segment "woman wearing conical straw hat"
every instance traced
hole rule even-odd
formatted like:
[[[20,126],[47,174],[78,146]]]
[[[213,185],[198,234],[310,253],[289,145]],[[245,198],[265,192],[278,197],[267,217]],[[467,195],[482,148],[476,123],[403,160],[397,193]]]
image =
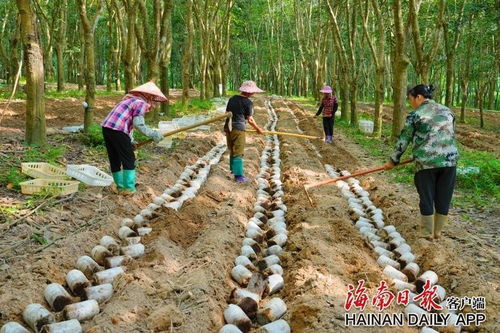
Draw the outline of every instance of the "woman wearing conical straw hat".
[[[231,119],[227,119],[224,128],[226,133],[227,143],[230,154],[230,168],[231,172],[235,177],[235,182],[245,182],[248,180],[244,175],[244,160],[243,160],[245,144],[246,142],[245,137],[246,121],[260,134],[264,134],[253,118],[253,103],[249,98],[255,94],[265,92],[258,87],[254,81],[244,81],[239,90],[241,94],[232,96],[228,101],[226,111],[233,114]]]
[[[335,119],[335,113],[338,108],[338,104],[336,96],[334,94],[334,90],[329,86],[325,85],[320,91],[323,95],[320,106],[314,117],[318,117],[322,112],[323,116],[323,127],[325,135],[325,142],[329,143],[333,143],[333,131]]]
[[[135,164],[135,155],[133,149],[133,129],[135,128],[145,135],[157,142],[161,141],[163,137],[159,132],[151,129],[145,124],[144,115],[155,107],[156,103],[161,102],[167,102],[168,100],[158,87],[152,82],[148,82],[129,91],[119,103],[114,107],[101,124],[109,160],[111,171],[119,193],[124,194],[130,194],[136,192],[135,181],[136,177]]]

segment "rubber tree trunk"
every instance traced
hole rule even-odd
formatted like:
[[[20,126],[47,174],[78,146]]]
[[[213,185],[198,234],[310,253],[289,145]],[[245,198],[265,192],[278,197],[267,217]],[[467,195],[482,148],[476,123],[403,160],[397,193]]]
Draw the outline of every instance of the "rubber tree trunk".
[[[186,0],[186,4],[187,8],[186,17],[187,33],[186,38],[184,42],[182,60],[182,105],[183,111],[186,111],[187,109],[189,97],[189,87],[191,72],[192,55],[193,43],[193,16],[192,14],[193,0]]]
[[[484,83],[478,82],[478,93],[477,91],[478,104],[480,115],[480,128],[484,128],[484,104],[486,91],[486,87],[487,83]]]
[[[453,69],[453,65],[454,57],[452,52],[449,53],[451,54],[447,54],[446,61],[446,87],[445,104],[448,108],[452,106],[453,94],[454,76]]]
[[[7,83],[13,85],[15,81],[15,77],[17,73],[17,68],[19,61],[19,43],[21,39],[20,32],[20,28],[16,28],[15,32],[13,34],[11,41],[11,59],[9,69],[9,74],[7,78]],[[20,18],[18,20],[19,24],[20,22]]]
[[[374,127],[373,136],[380,139],[382,131],[383,104],[384,98],[384,87],[383,85],[385,69],[382,66],[381,68],[377,68],[375,78],[375,98],[374,121]]]
[[[96,88],[95,69],[94,37],[94,25],[87,16],[86,0],[77,0],[80,10],[80,17],[82,25],[85,56],[85,73],[86,95],[85,100],[87,104],[84,115],[84,132],[88,133],[90,127],[93,121],[93,111],[95,103],[95,92]],[[98,19],[97,16],[94,20]]]
[[[160,83],[162,91],[167,97],[169,96],[170,82],[170,63],[173,39],[172,26],[172,22],[173,0],[165,0],[164,2],[163,13],[161,22],[160,37],[161,42],[160,45]],[[165,115],[170,116],[170,109],[169,102],[161,103],[161,112]]]
[[[351,82],[350,89],[350,125],[354,127],[356,127],[358,122],[358,115],[356,106],[357,92],[357,82]]]
[[[63,48],[58,45],[56,47],[57,67],[57,91],[63,91],[64,89],[65,80],[64,73],[63,52]]]
[[[64,51],[66,47],[67,18],[67,0],[61,0],[56,3],[58,7],[56,12],[60,23],[58,24],[54,33],[54,37],[56,42],[55,48],[57,60],[57,64],[56,68],[57,74],[57,91],[63,91],[65,82],[64,63]]]
[[[45,102],[44,97],[44,71],[42,51],[40,45],[39,29],[37,23],[36,15],[34,13],[29,0],[17,0],[16,3],[20,14],[21,30],[21,35],[24,52],[24,59],[26,71],[26,84],[25,91],[27,96],[26,111],[26,131],[25,136],[27,143],[31,144],[42,145],[46,144]]]
[[[78,70],[78,90],[83,90],[85,83],[85,59],[84,44],[85,46],[84,36],[83,32],[81,30],[83,30],[80,23],[80,31],[78,32],[80,36],[80,50],[78,56],[78,64],[77,62]]]
[[[134,53],[136,48],[135,25],[135,16],[136,18],[135,10],[131,9],[127,10],[128,21],[127,32],[128,30],[125,51],[123,59],[124,72],[125,86],[125,91],[127,92],[135,87],[136,83],[136,79],[134,67],[135,66],[134,59]]]
[[[394,0],[392,5],[393,9],[395,30],[395,42],[393,68],[393,105],[394,103],[393,112],[393,120],[391,137],[394,139],[399,135],[403,127],[404,121],[404,115],[406,96],[407,73],[407,69],[409,62],[405,54],[404,45],[405,47],[405,38],[402,21],[402,17],[401,0]]]
[[[340,91],[340,97],[341,119],[345,121],[348,121],[349,117],[349,90],[345,84],[340,84],[339,93]],[[344,81],[345,80],[347,75],[345,73],[345,69],[340,65],[341,69],[340,70],[341,75],[339,76],[342,77]]]
[[[165,95],[169,97],[169,87],[170,89],[169,82],[169,66],[164,64],[163,63],[160,67],[160,88]],[[165,102],[160,104],[161,112],[165,115],[171,116],[170,115],[170,111],[169,102]],[[159,120],[159,114],[158,117],[153,119],[156,124]]]

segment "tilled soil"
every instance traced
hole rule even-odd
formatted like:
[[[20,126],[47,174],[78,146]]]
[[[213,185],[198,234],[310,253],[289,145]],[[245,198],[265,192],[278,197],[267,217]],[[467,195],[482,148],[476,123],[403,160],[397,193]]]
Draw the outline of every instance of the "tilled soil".
[[[218,165],[213,166],[208,179],[195,198],[187,201],[179,211],[161,209],[160,216],[152,221],[153,232],[145,237],[146,255],[134,261],[115,283],[115,294],[101,309],[101,313],[83,325],[87,332],[216,332],[224,323],[222,314],[233,285],[230,276],[233,260],[239,252],[247,220],[251,215],[257,187],[255,183],[235,184],[230,176],[226,154]],[[412,328],[373,328],[345,327],[343,316],[348,284],[355,284],[363,278],[371,296],[382,278],[382,272],[372,251],[360,236],[349,215],[347,203],[336,186],[324,186],[309,190],[316,206],[310,206],[303,190],[303,185],[328,178],[324,168],[324,163],[351,172],[374,165],[365,151],[337,131],[334,144],[281,137],[282,169],[289,236],[282,262],[285,273],[285,287],[277,296],[281,296],[289,308],[285,317],[294,332],[322,332],[351,331],[355,332],[416,331]],[[177,148],[161,158],[154,156],[139,174],[140,192],[132,197],[117,196],[106,189],[92,188],[81,192],[71,201],[62,203],[42,215],[3,231],[2,242],[10,245],[7,253],[1,253],[6,262],[0,269],[0,325],[11,320],[21,321],[20,315],[27,304],[37,302],[44,304],[43,289],[49,281],[65,284],[64,274],[71,269],[79,256],[87,254],[104,234],[114,235],[123,217],[133,217],[157,195],[173,184],[185,166],[191,164],[224,137],[220,131],[190,134]],[[417,195],[410,185],[389,183],[389,175],[377,174],[360,180],[376,205],[384,211],[386,224],[393,224],[412,247],[422,270],[433,269],[439,276],[439,283],[453,296],[486,296],[488,322],[469,331],[491,332],[499,330],[498,308],[499,254],[494,238],[481,238],[453,211],[442,241],[433,243],[417,239],[416,228],[418,217]],[[272,100],[279,118],[277,130],[297,132],[297,123],[306,134],[322,136],[320,124],[310,119],[310,115],[294,103],[283,100]],[[59,226],[54,232],[65,237],[43,250],[29,239],[16,247],[17,235],[46,224]],[[250,179],[257,174],[263,139],[249,134],[245,154],[245,170]],[[268,119],[261,100],[256,100],[257,123],[264,124]],[[402,307],[392,306],[386,312],[402,312]]]

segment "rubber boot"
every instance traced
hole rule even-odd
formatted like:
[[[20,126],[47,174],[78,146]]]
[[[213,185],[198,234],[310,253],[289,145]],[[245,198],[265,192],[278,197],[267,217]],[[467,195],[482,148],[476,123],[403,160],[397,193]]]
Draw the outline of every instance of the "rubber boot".
[[[233,172],[235,176],[235,181],[238,182],[246,182],[247,180],[245,176],[244,178],[243,158],[239,157],[234,157],[233,160]]]
[[[132,194],[136,192],[135,182],[136,176],[136,171],[134,170],[123,170],[123,189],[124,190],[120,191],[120,194],[128,195],[126,194]]]
[[[422,237],[428,239],[432,239],[434,231],[434,215],[421,215],[421,219],[420,232]]]
[[[113,172],[112,175],[115,183],[111,184],[111,191],[116,194],[123,190],[124,189],[123,184],[123,173],[121,170],[117,172]]]
[[[436,213],[434,216],[434,239],[440,239],[441,235],[441,232],[444,226],[447,222],[448,221],[448,217],[449,216]]]
[[[233,172],[234,166],[234,158],[232,157],[230,157],[230,162],[229,160],[230,164],[230,171],[233,175],[234,174],[234,170]]]

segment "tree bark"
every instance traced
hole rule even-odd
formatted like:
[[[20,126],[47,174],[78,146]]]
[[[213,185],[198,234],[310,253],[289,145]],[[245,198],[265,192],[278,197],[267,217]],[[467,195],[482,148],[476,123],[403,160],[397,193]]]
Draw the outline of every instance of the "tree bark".
[[[446,82],[445,89],[446,93],[445,98],[445,105],[451,108],[453,99],[454,73],[453,67],[454,63],[454,58],[457,47],[461,37],[460,28],[462,24],[465,5],[466,1],[463,1],[459,14],[458,22],[459,22],[453,37],[450,36],[451,32],[448,25],[448,20],[443,20],[443,34],[445,51],[446,59]]]
[[[136,69],[135,71],[136,63],[135,59],[136,47],[136,36],[135,32],[136,18],[135,0],[122,0],[123,4],[126,9],[127,15],[127,24],[126,29],[122,29],[122,37],[124,41],[126,41],[124,49],[126,50],[122,55],[122,61],[124,69],[125,91],[127,92],[135,87],[136,83]],[[118,5],[115,3],[116,7]]]
[[[37,24],[36,16],[29,0],[16,0],[17,7],[20,15],[20,29],[22,38],[24,53],[24,60],[26,71],[26,77],[27,81],[25,91],[27,95],[26,112],[26,130],[25,137],[28,144],[46,145],[45,103],[44,96],[44,65],[42,51],[40,47],[39,28]]]
[[[366,5],[363,18],[363,29],[375,66],[375,98],[374,123],[373,138],[381,138],[384,92],[385,59],[384,49],[385,45],[385,31],[384,20],[377,0],[366,1]],[[370,4],[372,6],[376,23],[376,29],[377,45],[376,48],[368,30],[368,16]]]
[[[394,29],[395,41],[393,61],[393,81],[392,85],[393,89],[393,120],[391,137],[394,139],[399,135],[403,127],[404,121],[406,94],[407,69],[409,62],[404,50],[406,38],[402,22],[403,18],[401,6],[401,0],[394,0],[392,5],[394,20]]]
[[[486,86],[488,84],[484,82],[478,82],[477,96],[480,115],[480,128],[484,128],[484,99],[486,90]]]
[[[37,17],[42,25],[42,30],[45,40],[42,39],[42,43],[41,43],[44,56],[44,60],[45,76],[47,79],[52,80],[54,76],[54,71],[52,63],[53,45],[52,36],[53,20],[51,20],[38,0],[34,0],[33,3],[35,6],[35,12],[38,14]]]
[[[462,123],[466,123],[466,107],[468,99],[469,93],[469,79],[471,62],[472,42],[472,37],[470,35],[467,37],[465,59],[465,67],[461,73],[461,77],[460,86],[462,94],[461,108],[459,122]],[[472,17],[468,25],[468,31],[471,32]]]
[[[64,63],[64,53],[66,46],[66,39],[67,21],[68,7],[67,0],[60,0],[56,2],[55,16],[56,14],[56,19],[59,23],[54,25],[54,36],[56,43],[55,47],[57,60],[57,91],[63,91],[65,82]]]
[[[12,36],[11,43],[11,49],[12,51],[10,64],[9,69],[9,75],[7,81],[12,84],[14,83],[17,70],[17,65],[18,67],[19,60],[18,56],[19,56],[18,50],[19,48],[19,43],[22,39],[20,29],[19,27],[21,26],[20,18],[18,18],[18,24],[16,27]],[[40,43],[40,41],[38,38],[38,42]]]
[[[169,82],[169,72],[171,55],[172,45],[172,20],[173,0],[164,0],[163,5],[163,11],[161,20],[160,39],[160,48],[159,52],[160,64],[160,88],[166,96],[169,96],[169,90],[170,86]],[[161,112],[166,115],[170,115],[169,102],[161,103]]]
[[[78,60],[77,64],[78,68],[78,88],[79,90],[83,90],[85,86],[85,41],[82,24],[80,19],[79,24],[79,28],[77,32],[78,37],[79,35],[80,48],[78,56]]]
[[[350,103],[351,126],[355,126],[357,123],[356,97],[357,89],[357,79],[359,71],[356,65],[355,52],[354,48],[357,40],[356,27],[356,10],[357,6],[354,7],[350,22],[348,18],[345,26],[349,27],[347,32],[348,38],[347,45],[344,45],[344,39],[340,31],[340,26],[337,17],[337,8],[333,7],[330,0],[325,0],[328,8],[333,28],[333,39],[339,62],[338,66],[340,75],[343,82],[340,86],[341,108],[341,120],[348,120],[349,104]],[[349,12],[350,9],[347,3],[345,12]]]
[[[87,15],[87,7],[86,0],[76,0],[79,6],[79,10],[83,33],[85,56],[85,72],[86,94],[85,100],[87,104],[84,115],[84,132],[88,134],[89,128],[93,122],[93,111],[95,103],[96,80],[95,77],[95,63],[94,40],[94,33],[96,24],[99,19],[102,3],[99,1],[97,12],[91,20]]]
[[[193,44],[193,17],[192,12],[193,4],[193,0],[186,0],[186,14],[185,23],[187,31],[186,32],[186,37],[184,42],[182,60],[182,107],[184,111],[188,109],[187,108],[189,97],[189,85],[191,73],[192,52]]]
[[[445,0],[439,0],[439,9],[438,14],[436,17],[436,26],[434,30],[430,35],[430,38],[424,42],[420,35],[420,28],[418,20],[420,5],[420,0],[409,0],[409,24],[411,28],[415,50],[416,60],[415,65],[415,69],[420,79],[420,83],[427,84],[429,83],[429,72],[433,61],[437,55],[439,50],[441,32],[444,20],[444,14],[446,2]],[[424,49],[424,45],[428,45],[428,49]]]

